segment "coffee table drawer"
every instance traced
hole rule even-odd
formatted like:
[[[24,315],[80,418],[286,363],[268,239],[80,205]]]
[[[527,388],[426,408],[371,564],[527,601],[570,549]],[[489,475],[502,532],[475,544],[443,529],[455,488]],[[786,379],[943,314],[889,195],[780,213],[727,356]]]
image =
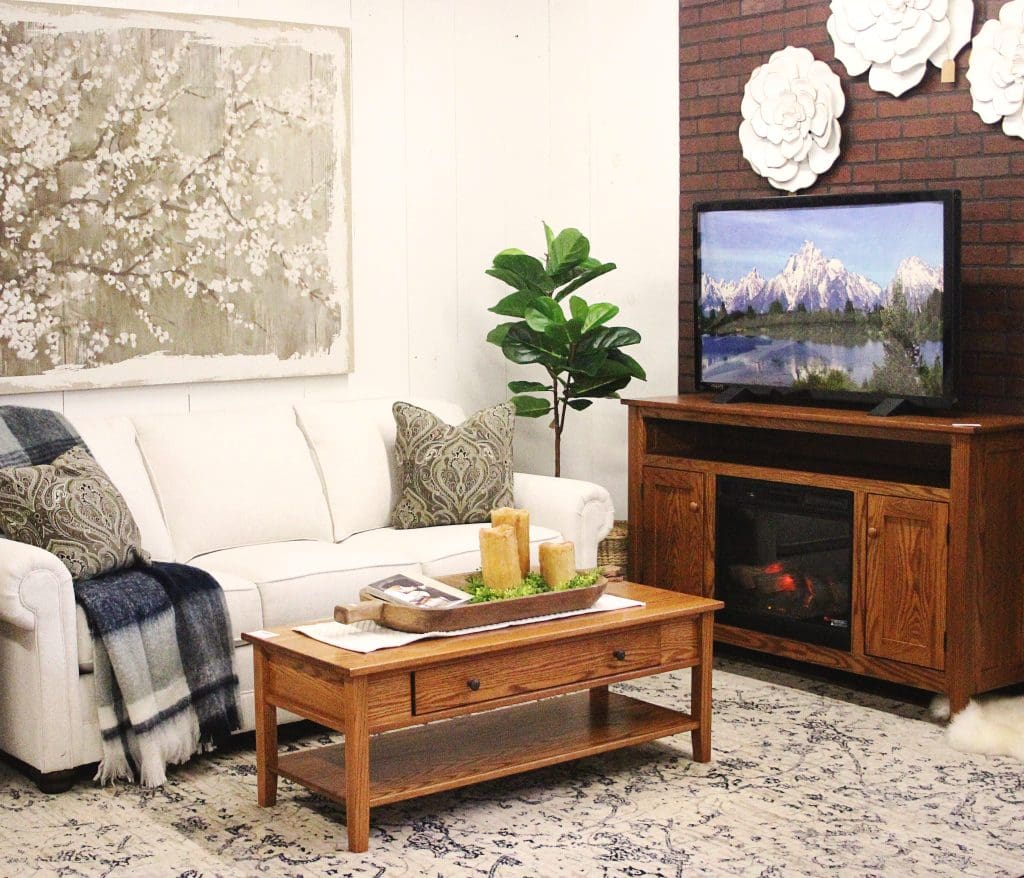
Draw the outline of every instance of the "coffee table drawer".
[[[500,652],[440,664],[414,672],[414,713],[418,715],[479,704],[490,701],[599,679],[659,665],[661,658],[661,629],[659,625],[617,631],[580,639]]]

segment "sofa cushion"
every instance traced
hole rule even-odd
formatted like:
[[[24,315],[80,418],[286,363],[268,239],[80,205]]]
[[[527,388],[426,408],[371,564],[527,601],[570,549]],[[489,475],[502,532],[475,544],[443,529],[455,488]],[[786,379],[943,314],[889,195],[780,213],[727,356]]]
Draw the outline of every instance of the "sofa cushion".
[[[394,452],[396,428],[393,412],[394,399],[377,399],[302,402],[295,405],[297,419],[313,452],[329,503],[336,542],[363,530],[388,526],[401,489],[401,479]],[[411,403],[430,411],[449,424],[458,424],[465,420],[464,412],[455,404],[444,400],[413,397]],[[359,502],[352,502],[352,497],[360,497]]]
[[[292,541],[223,550],[203,556],[192,563],[217,575],[216,571],[229,572],[255,582],[260,593],[264,627],[291,625],[331,617],[337,604],[358,602],[360,589],[366,584],[396,573],[418,572],[419,567],[415,562],[349,547],[345,544],[313,541]]]
[[[384,557],[418,562],[424,574],[432,576],[448,575],[476,570],[480,565],[478,530],[490,525],[486,523],[440,526],[423,529],[404,529],[384,528],[353,535],[344,544],[351,550],[369,556]],[[562,540],[561,534],[553,529],[531,525],[530,530],[531,557],[533,566],[538,566],[538,547],[542,542]]]
[[[353,533],[388,525],[392,506],[392,483],[387,451],[371,406],[344,402],[304,404],[295,406],[298,422],[312,450],[322,480],[330,511],[335,541],[343,540]]]
[[[233,645],[237,648],[244,646],[245,642],[241,638],[241,632],[256,630],[263,627],[263,619],[258,588],[252,581],[221,570],[207,570],[220,584],[225,596]],[[92,639],[84,611],[80,605],[76,605],[77,640],[79,672],[90,674],[93,670],[94,655]]]
[[[73,424],[93,455],[122,494],[139,528],[143,548],[148,551],[153,560],[164,561],[173,560],[173,547],[136,439],[136,430],[128,417],[97,418],[74,419]]]
[[[138,528],[124,499],[95,459],[82,446],[75,446],[57,457],[51,464],[0,468],[0,532],[11,539],[45,549],[58,557],[76,580],[83,580],[149,561],[148,554],[142,550]]]
[[[153,480],[178,560],[186,562],[202,554],[223,549],[286,540],[309,539],[330,540],[332,535],[330,516],[316,467],[291,407],[273,407],[260,410],[143,417],[135,419],[140,448]]]
[[[487,521],[492,509],[512,503],[512,445],[515,416],[514,406],[507,402],[478,412],[459,425],[449,425],[429,411],[405,402],[395,402],[396,437],[395,454],[402,475],[402,490],[392,514],[392,525],[397,528],[413,528]]]

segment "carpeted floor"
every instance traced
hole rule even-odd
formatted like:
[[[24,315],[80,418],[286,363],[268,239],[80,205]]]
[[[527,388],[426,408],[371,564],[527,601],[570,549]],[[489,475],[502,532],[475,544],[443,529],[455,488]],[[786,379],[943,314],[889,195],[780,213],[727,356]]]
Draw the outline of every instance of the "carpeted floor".
[[[547,878],[551,876],[764,876],[770,878],[809,876],[955,876],[989,878],[1024,875],[1024,767],[1012,758],[962,755],[944,744],[941,727],[927,720],[927,706],[732,658],[715,662],[713,761],[705,766],[691,763],[689,735],[372,811],[369,853],[347,853],[343,810],[284,780],[274,809],[257,808],[252,740],[170,771],[166,786],[152,791],[129,786],[100,789],[85,781],[63,796],[43,796],[14,769],[0,765],[0,874],[14,876],[307,876]],[[690,674],[684,671],[617,687],[666,704],[687,703]],[[328,741],[311,726],[299,726],[306,736],[283,741],[291,749]]]

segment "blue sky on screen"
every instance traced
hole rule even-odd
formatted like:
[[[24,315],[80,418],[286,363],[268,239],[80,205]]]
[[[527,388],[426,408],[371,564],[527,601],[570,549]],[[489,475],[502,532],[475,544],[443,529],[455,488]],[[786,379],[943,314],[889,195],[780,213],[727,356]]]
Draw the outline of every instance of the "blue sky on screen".
[[[943,267],[943,210],[940,202],[914,202],[905,204],[813,207],[722,211],[701,214],[701,271],[714,279],[737,281],[755,267],[763,277],[770,278],[779,273],[790,256],[801,248],[805,240],[813,241],[826,257],[840,259],[848,270],[863,275],[884,287],[890,282],[900,261],[914,254],[936,269]]]

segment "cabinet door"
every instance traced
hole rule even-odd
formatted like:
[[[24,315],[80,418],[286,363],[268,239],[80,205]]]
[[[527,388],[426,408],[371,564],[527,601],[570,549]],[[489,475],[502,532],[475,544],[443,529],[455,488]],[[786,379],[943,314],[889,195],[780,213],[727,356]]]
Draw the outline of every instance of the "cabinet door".
[[[947,570],[947,539],[948,507],[946,503],[869,494],[867,501],[867,551],[865,605],[865,650],[867,654],[939,670],[944,667],[945,597]]]
[[[702,473],[658,467],[644,467],[642,488],[643,528],[638,568],[640,582],[659,587],[695,594],[703,594],[705,535],[706,530],[704,477]]]

